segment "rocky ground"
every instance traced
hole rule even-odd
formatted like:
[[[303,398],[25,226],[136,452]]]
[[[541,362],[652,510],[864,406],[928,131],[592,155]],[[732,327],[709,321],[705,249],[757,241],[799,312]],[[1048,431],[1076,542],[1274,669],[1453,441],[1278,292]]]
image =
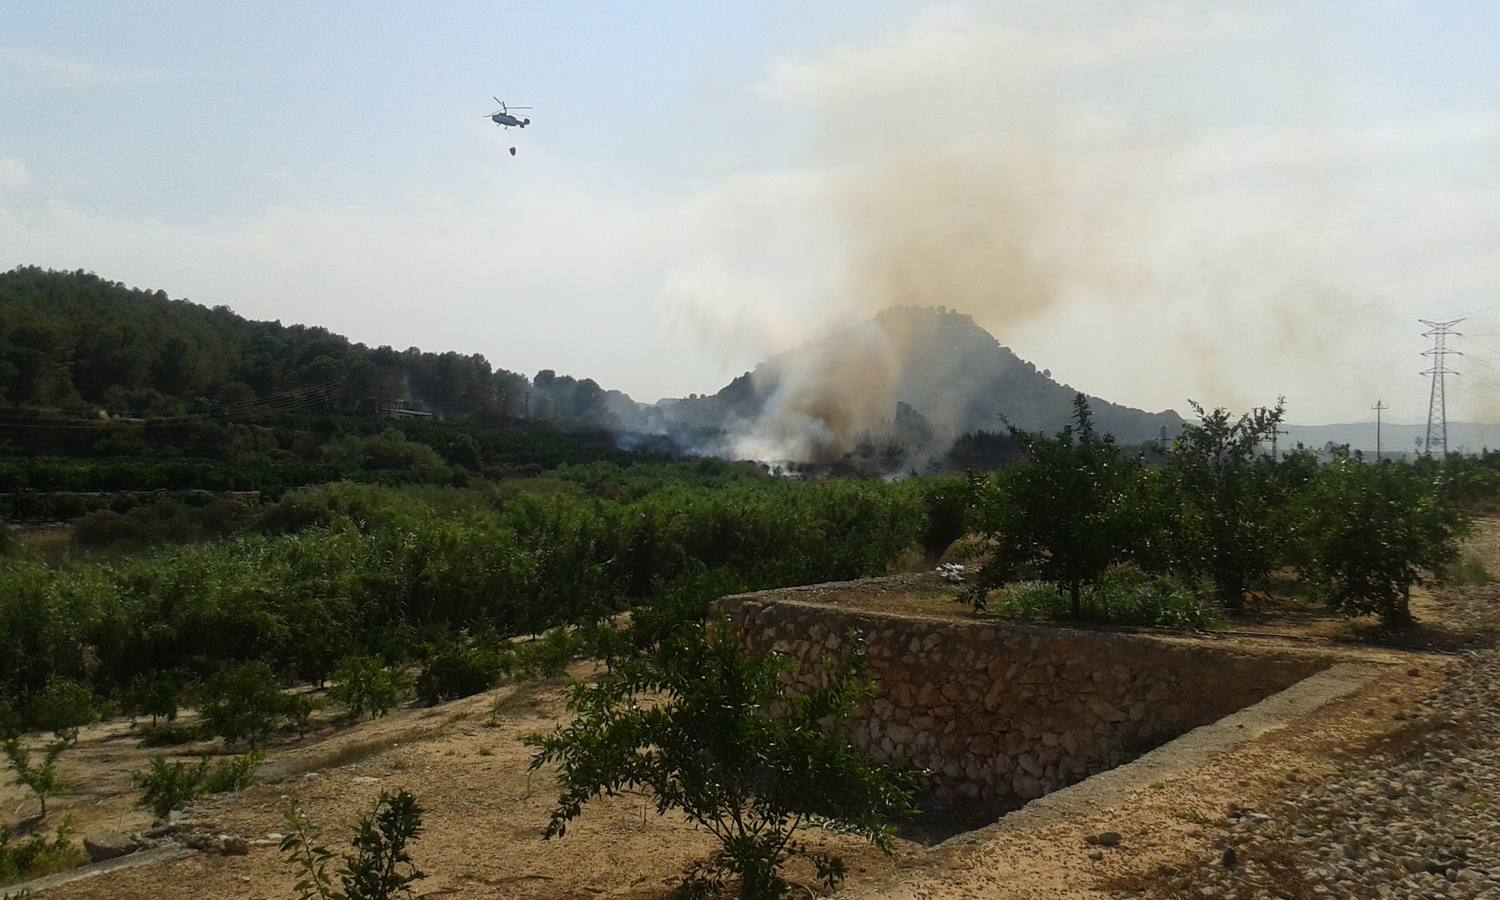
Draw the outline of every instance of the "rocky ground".
[[[1420,698],[1401,726],[1369,747],[1350,752],[1333,773],[1307,785],[1291,773],[1280,798],[1259,809],[1228,808],[1224,832],[1213,845],[1221,854],[1184,866],[1165,865],[1147,879],[1118,879],[1119,896],[1258,898],[1370,897],[1375,898],[1500,898],[1500,651],[1492,647],[1459,651],[1437,686]],[[1495,627],[1500,619],[1500,587],[1458,589],[1440,597],[1446,619]]]

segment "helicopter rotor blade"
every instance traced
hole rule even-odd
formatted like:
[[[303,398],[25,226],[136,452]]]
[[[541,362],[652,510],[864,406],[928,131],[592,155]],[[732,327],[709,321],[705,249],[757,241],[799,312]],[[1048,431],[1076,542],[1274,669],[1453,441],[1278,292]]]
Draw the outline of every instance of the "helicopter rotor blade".
[[[492,100],[493,98],[498,105],[504,106],[504,102],[500,100],[492,95]]]

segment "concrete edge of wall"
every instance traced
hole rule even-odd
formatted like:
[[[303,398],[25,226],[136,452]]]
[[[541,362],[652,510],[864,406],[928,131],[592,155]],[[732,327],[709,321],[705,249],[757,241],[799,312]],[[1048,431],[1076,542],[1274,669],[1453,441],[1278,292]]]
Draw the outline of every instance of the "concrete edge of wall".
[[[895,900],[912,896],[911,888],[926,875],[937,875],[957,858],[985,853],[986,845],[1011,833],[1045,827],[1117,807],[1132,794],[1149,786],[1202,767],[1214,758],[1279,728],[1325,705],[1354,693],[1386,669],[1382,664],[1362,663],[1337,663],[1250,706],[1207,725],[1200,726],[1126,764],[1036,799],[988,826],[958,835],[931,848],[915,865],[881,881],[838,893],[837,897],[865,900]]]

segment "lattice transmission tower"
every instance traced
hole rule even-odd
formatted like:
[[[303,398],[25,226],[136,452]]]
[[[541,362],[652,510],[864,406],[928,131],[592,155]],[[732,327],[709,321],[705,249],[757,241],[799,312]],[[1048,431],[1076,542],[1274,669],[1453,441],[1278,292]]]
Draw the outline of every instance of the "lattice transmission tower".
[[[1446,356],[1451,355],[1463,355],[1460,351],[1449,349],[1446,344],[1448,336],[1461,336],[1452,327],[1465,320],[1461,318],[1442,322],[1420,319],[1418,320],[1429,328],[1422,336],[1433,338],[1433,347],[1421,354],[1431,359],[1431,366],[1419,374],[1431,376],[1431,385],[1424,450],[1430,457],[1434,441],[1434,427],[1436,423],[1442,454],[1446,457],[1448,450],[1445,387],[1445,375],[1460,373],[1446,366]]]

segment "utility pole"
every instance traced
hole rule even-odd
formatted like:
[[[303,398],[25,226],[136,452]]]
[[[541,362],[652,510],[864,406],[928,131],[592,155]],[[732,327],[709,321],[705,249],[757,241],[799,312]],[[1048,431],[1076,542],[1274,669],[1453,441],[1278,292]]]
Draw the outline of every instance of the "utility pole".
[[[1446,457],[1448,450],[1445,393],[1445,375],[1460,373],[1446,367],[1446,355],[1462,355],[1461,351],[1447,349],[1446,340],[1449,336],[1461,336],[1451,327],[1465,320],[1460,318],[1441,322],[1419,319],[1428,329],[1422,336],[1433,338],[1433,347],[1421,354],[1432,359],[1432,365],[1420,374],[1431,376],[1430,396],[1424,449],[1427,455],[1431,456],[1434,434],[1434,421],[1438,424],[1442,453]]]
[[[1383,400],[1378,399],[1376,404],[1371,407],[1377,414],[1377,435],[1376,459],[1377,465],[1381,460],[1381,415],[1384,410],[1390,408],[1383,404]]]
[[[1278,451],[1278,436],[1289,434],[1289,432],[1282,429],[1277,425],[1273,424],[1269,430],[1269,434],[1271,445],[1271,457],[1273,461],[1279,460]]]

